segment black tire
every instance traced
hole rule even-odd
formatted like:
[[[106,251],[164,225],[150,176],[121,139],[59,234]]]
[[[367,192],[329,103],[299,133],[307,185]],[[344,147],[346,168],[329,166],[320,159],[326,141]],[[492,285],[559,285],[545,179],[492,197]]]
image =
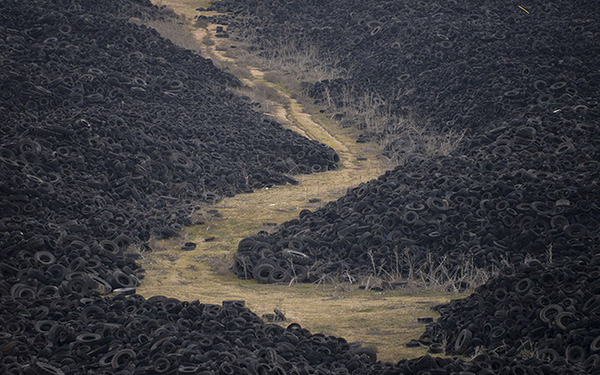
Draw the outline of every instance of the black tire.
[[[118,270],[113,273],[111,281],[111,286],[116,289],[119,288],[128,288],[133,287],[135,286],[135,282],[131,276],[126,274],[122,271]]]
[[[129,349],[123,349],[118,352],[112,357],[111,364],[112,368],[116,370],[121,369],[125,367],[130,363],[136,359],[136,354],[133,350]]]
[[[563,312],[563,308],[559,305],[555,304],[551,304],[541,309],[539,315],[540,319],[545,323],[549,323],[553,321],[556,317],[559,314]]]
[[[566,351],[566,359],[568,362],[572,364],[576,364],[580,363],[586,359],[586,353],[585,349],[580,346],[570,346]]]
[[[37,265],[40,266],[49,266],[55,263],[56,262],[56,258],[53,254],[48,251],[39,251],[34,254],[34,259]]]
[[[269,283],[269,277],[271,273],[276,267],[276,266],[271,263],[262,263],[255,266],[253,271],[253,275],[256,280],[260,283],[266,284]]]
[[[473,336],[473,334],[470,330],[466,329],[465,329],[461,331],[456,339],[454,347],[456,353],[461,354],[467,353],[471,347],[472,340]]]
[[[570,324],[572,323],[573,319],[573,314],[569,312],[562,312],[558,314],[557,314],[554,320],[554,325],[555,323],[556,327],[563,331],[567,331]]]
[[[441,344],[439,343],[434,343],[430,345],[429,348],[428,352],[434,354],[438,354],[443,352],[443,349]]]
[[[590,347],[590,351],[593,353],[600,352],[600,336],[598,336],[591,342]]]
[[[377,355],[375,351],[373,349],[365,347],[359,347],[351,349],[351,353],[359,356],[368,358],[370,361],[375,362],[377,361]]]
[[[181,250],[188,251],[195,250],[197,245],[193,242],[186,242],[181,248]]]
[[[281,267],[275,267],[270,273],[268,278],[268,282],[271,283],[285,283],[290,281],[292,277],[290,272],[289,269],[285,269]]]

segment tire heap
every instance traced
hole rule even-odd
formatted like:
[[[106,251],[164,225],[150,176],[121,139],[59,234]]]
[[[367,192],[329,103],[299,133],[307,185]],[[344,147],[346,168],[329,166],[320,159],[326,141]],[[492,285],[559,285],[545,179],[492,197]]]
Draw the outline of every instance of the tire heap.
[[[252,277],[261,282],[288,282],[293,276],[298,281],[315,281],[326,275],[393,275],[407,277],[412,270],[428,273],[430,267],[444,266],[445,277],[459,279],[472,270],[466,264],[471,264],[475,268],[490,270],[499,268],[506,260],[517,265],[529,257],[547,261],[549,256],[558,262],[593,252],[599,253],[600,217],[600,187],[598,183],[598,163],[593,163],[570,174],[528,169],[517,169],[503,158],[489,158],[473,163],[464,158],[442,157],[433,160],[416,160],[407,165],[385,173],[377,179],[350,189],[347,195],[313,212],[306,210],[300,213],[300,217],[282,224],[275,233],[245,238],[239,244],[233,270],[242,278]]]
[[[273,324],[266,324],[256,315],[244,307],[243,301],[224,301],[222,306],[201,303],[197,301],[182,302],[172,298],[157,296],[146,299],[138,295],[107,298],[93,298],[71,295],[64,298],[37,297],[32,294],[13,299],[7,297],[0,306],[0,319],[3,329],[0,333],[0,369],[3,374],[43,374],[62,375],[86,373],[91,375],[126,374],[198,374],[205,375],[228,374],[374,374],[453,374],[459,371],[471,371],[481,374],[493,374],[502,371],[524,374],[528,370],[535,374],[563,374],[571,368],[564,366],[551,367],[534,358],[523,362],[481,355],[469,363],[457,358],[434,358],[427,356],[418,359],[393,363],[374,362],[374,353],[348,343],[343,339],[311,333],[297,324],[291,324],[286,328]]]
[[[599,319],[596,302],[600,247],[600,156],[599,117],[600,82],[598,53],[600,49],[599,8],[589,1],[578,4],[557,0],[541,3],[480,2],[452,1],[442,5],[434,2],[382,1],[363,2],[235,1],[223,0],[214,9],[233,12],[228,32],[275,42],[294,36],[300,41],[320,46],[328,61],[339,59],[338,68],[347,68],[348,78],[319,82],[308,90],[318,101],[326,90],[333,100],[341,100],[344,88],[355,87],[357,97],[368,91],[389,99],[384,105],[400,117],[410,114],[440,133],[465,131],[464,141],[452,155],[432,158],[422,154],[405,155],[405,164],[366,184],[350,189],[345,196],[315,211],[303,211],[298,218],[282,224],[276,232],[248,237],[239,243],[234,270],[242,278],[256,278],[259,282],[314,281],[329,276],[351,275],[408,276],[415,268],[435,278],[461,280],[471,267],[492,270],[507,264],[517,270],[489,281],[472,296],[440,307],[441,320],[430,326],[419,342],[441,347],[445,341],[447,353],[471,355],[477,350],[499,353],[502,361],[533,354],[532,360],[544,362],[547,369],[567,366],[564,372],[599,373],[597,354]],[[497,364],[477,371],[460,368],[475,373],[502,373]],[[401,140],[387,144],[390,153],[403,152]],[[256,26],[245,35],[240,24]],[[521,367],[505,373],[527,373]],[[268,43],[257,43],[259,48],[270,48]]]
[[[252,0],[222,0],[211,5],[217,10],[232,12],[228,30],[243,38],[248,38],[260,48],[275,49],[291,39],[320,48],[327,61],[337,61],[336,69],[348,72],[342,78],[319,82],[308,91],[321,100],[325,89],[332,100],[343,101],[344,89],[351,89],[358,99],[371,92],[386,100],[385,107],[402,118],[409,114],[436,131],[468,129],[469,133],[485,131],[494,124],[517,117],[532,107],[539,106],[546,112],[576,107],[578,114],[593,122],[597,119],[599,80],[597,52],[600,47],[600,11],[593,0],[576,3],[565,0],[552,0],[541,3],[528,1],[518,4],[491,0],[479,1],[456,0],[449,3],[375,0],[369,2],[336,0],[325,3],[288,0],[259,1]]]
[[[451,277],[458,276],[467,260],[479,268],[496,269],[503,258],[518,265],[528,254],[543,261],[551,245],[559,260],[578,255],[590,248],[598,251],[598,225],[600,221],[598,199],[600,144],[598,125],[600,91],[597,52],[599,27],[591,22],[599,11],[590,1],[577,8],[565,1],[557,0],[541,5],[485,1],[475,5],[459,0],[445,7],[429,2],[384,1],[304,4],[293,1],[221,1],[214,5],[216,9],[234,12],[228,28],[235,33],[240,23],[257,26],[249,32],[274,41],[293,35],[319,45],[349,70],[349,83],[394,100],[387,104],[398,113],[414,112],[421,121],[429,121],[434,129],[467,130],[462,146],[452,155],[434,159],[418,154],[407,157],[407,163],[376,180],[351,190],[348,195],[314,213],[303,212],[300,218],[284,224],[278,232],[240,243],[234,271],[241,277],[257,277],[262,282],[284,281],[291,278],[310,281],[331,273],[406,275],[411,262],[436,267],[443,261]],[[335,93],[336,82],[320,82],[310,92],[317,97],[320,85]]]
[[[572,364],[590,374],[600,372],[600,254],[595,256],[581,255],[565,266],[545,266],[536,261],[529,262],[514,270],[506,268],[503,274],[480,287],[470,296],[435,308],[442,316],[434,323],[429,324],[420,341],[432,344],[445,342],[446,354],[472,355],[475,351],[484,348],[489,351],[512,357],[530,354],[551,365]]]
[[[0,296],[47,292],[52,285],[65,295],[93,289],[104,294],[115,288],[132,287],[139,283],[141,269],[135,262],[135,254],[123,254],[130,242],[146,242],[152,234],[161,237],[174,236],[185,225],[192,224],[190,215],[201,202],[214,202],[225,196],[292,180],[286,173],[305,173],[336,168],[338,157],[332,149],[297,135],[253,111],[252,104],[234,95],[227,87],[240,85],[234,77],[218,70],[211,62],[160,37],[154,30],[128,22],[126,17],[112,14],[162,14],[148,2],[10,1],[0,3],[0,117],[2,122],[0,152],[0,274],[3,279]]]
[[[84,298],[74,295],[63,298],[37,298],[32,295],[4,301],[0,308],[3,331],[0,337],[0,369],[3,374],[188,374],[248,374],[279,373],[284,374],[333,373],[335,369],[364,372],[373,361],[362,356],[344,340],[320,334],[312,334],[295,323],[286,328],[266,323],[244,306],[243,301],[225,301],[222,306],[201,303],[197,301],[183,302],[157,295],[146,300],[139,295],[108,298]]]

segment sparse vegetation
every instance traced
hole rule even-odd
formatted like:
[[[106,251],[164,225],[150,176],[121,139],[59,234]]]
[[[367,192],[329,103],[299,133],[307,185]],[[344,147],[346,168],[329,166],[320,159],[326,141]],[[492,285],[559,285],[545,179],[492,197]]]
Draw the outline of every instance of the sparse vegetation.
[[[207,262],[211,270],[218,275],[223,275],[227,274],[231,272],[231,267],[233,262],[231,254],[222,254],[220,255],[212,255],[207,257]]]
[[[201,41],[202,53],[208,54],[216,64],[244,79],[247,88],[245,94],[255,101],[260,101],[263,110],[284,113],[289,126],[317,139],[333,136],[332,142],[345,150],[339,154],[346,168],[337,172],[313,174],[299,177],[300,185],[293,187],[279,186],[225,199],[214,207],[222,213],[222,217],[214,217],[203,211],[197,214],[197,220],[205,224],[189,228],[186,240],[195,241],[199,246],[193,251],[183,252],[177,249],[183,239],[160,241],[165,250],[146,254],[145,265],[148,275],[138,292],[146,296],[162,294],[184,299],[202,298],[203,303],[218,303],[226,299],[244,299],[249,307],[258,314],[271,313],[274,305],[285,312],[289,321],[297,322],[311,330],[341,336],[377,350],[379,358],[386,360],[414,357],[426,353],[426,348],[405,348],[404,343],[420,334],[423,327],[416,322],[417,316],[430,315],[430,306],[449,300],[450,296],[443,287],[425,286],[423,281],[416,278],[417,272],[413,281],[398,289],[377,291],[371,287],[359,290],[366,280],[326,278],[315,284],[298,284],[293,281],[284,285],[259,285],[253,280],[241,280],[228,271],[232,255],[240,239],[261,230],[271,230],[263,223],[279,223],[296,217],[301,210],[307,208],[312,210],[344,194],[348,186],[376,177],[384,170],[371,144],[356,144],[356,127],[341,128],[334,124],[331,113],[322,113],[302,91],[299,82],[333,78],[344,73],[330,70],[324,62],[315,65],[317,49],[303,50],[300,45],[281,46],[283,53],[271,57],[268,68],[264,73],[254,68],[268,62],[267,56],[249,52],[237,43],[238,48],[230,48],[232,41],[214,39],[211,25],[208,31],[195,32],[195,37]],[[396,275],[379,273],[379,278],[370,277],[371,285],[402,279]],[[299,112],[304,106],[323,129],[311,128],[311,116]],[[378,120],[367,109],[368,102],[365,98],[363,111],[374,125]],[[281,95],[292,93],[303,105]],[[161,252],[178,254],[176,259],[161,256]],[[201,239],[216,236],[215,242],[205,243]],[[187,19],[192,19],[195,11],[190,7]],[[349,319],[340,320],[339,315],[343,310]],[[315,197],[321,198],[315,204],[308,201]]]
[[[157,19],[147,18],[141,19],[137,18],[133,18],[129,21],[138,24],[142,24],[154,29],[162,35],[165,38],[169,40],[176,45],[193,51],[200,51],[200,44],[192,34],[187,30],[184,22],[176,18],[162,19]]]
[[[391,160],[394,165],[402,164],[409,155],[417,153],[426,156],[449,155],[461,144],[465,131],[455,131],[451,129],[445,132],[435,131],[413,114],[402,117],[394,114],[388,101],[374,93],[353,87],[345,86],[339,95],[334,95],[325,87],[323,97],[323,104],[332,118],[342,114],[343,120],[337,122],[342,126],[351,126],[362,131],[369,139],[379,144],[379,151]],[[333,58],[313,43],[309,42],[304,43],[284,33],[277,41],[263,41],[248,31],[243,40],[238,40],[239,47],[233,50],[217,45],[216,51],[225,51],[225,57],[235,60],[237,65],[260,66],[266,70],[263,79],[284,88],[305,105],[313,101],[304,90],[307,83],[315,83],[320,81],[346,77],[346,73]],[[256,47],[257,40],[260,45]]]

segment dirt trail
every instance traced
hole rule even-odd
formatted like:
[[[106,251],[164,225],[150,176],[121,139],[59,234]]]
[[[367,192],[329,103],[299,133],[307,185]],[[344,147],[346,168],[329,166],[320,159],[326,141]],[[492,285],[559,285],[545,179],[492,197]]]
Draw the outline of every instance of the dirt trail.
[[[416,323],[416,316],[430,315],[429,306],[449,300],[444,295],[406,290],[380,293],[358,290],[355,286],[343,284],[333,285],[258,285],[255,280],[242,281],[227,270],[240,239],[262,230],[273,231],[276,225],[296,217],[302,209],[315,209],[327,202],[341,197],[349,187],[377,177],[384,171],[382,162],[372,145],[355,143],[356,135],[352,129],[343,129],[317,110],[308,114],[299,102],[278,86],[263,79],[265,72],[258,67],[246,67],[250,74],[242,79],[246,85],[264,84],[276,89],[285,100],[271,108],[270,114],[285,126],[309,138],[325,143],[337,151],[341,160],[340,170],[297,176],[299,185],[276,186],[225,199],[199,212],[197,217],[206,224],[187,228],[180,238],[154,243],[154,252],[144,253],[144,267],[148,272],[137,292],[145,296],[162,295],[188,300],[198,299],[206,303],[219,303],[228,299],[243,299],[252,310],[259,314],[273,312],[274,307],[282,310],[288,318],[284,325],[295,321],[312,331],[345,337],[348,341],[359,341],[377,348],[380,359],[393,360],[425,354],[425,349],[405,348],[403,344],[410,338],[418,337],[424,328]],[[220,44],[233,42],[214,38],[215,24],[202,28],[195,27],[191,21],[198,12],[194,9],[202,5],[189,0],[163,0],[162,4],[169,6],[188,20],[187,27],[202,45],[201,54],[226,64],[237,63],[220,51]],[[181,251],[181,245],[188,241],[198,243],[194,251]],[[207,34],[215,44],[206,43]]]

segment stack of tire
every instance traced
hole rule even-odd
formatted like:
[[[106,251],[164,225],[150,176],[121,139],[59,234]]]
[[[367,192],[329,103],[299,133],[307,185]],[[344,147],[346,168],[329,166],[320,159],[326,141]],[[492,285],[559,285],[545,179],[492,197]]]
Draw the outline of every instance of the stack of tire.
[[[473,161],[456,157],[441,157],[433,160],[414,160],[406,165],[387,172],[377,179],[350,189],[347,195],[313,212],[306,210],[300,213],[300,217],[282,224],[275,232],[246,238],[239,243],[234,269],[240,278],[256,278],[259,282],[286,282],[293,278],[299,281],[314,281],[326,276],[352,275],[358,277],[376,274],[406,277],[412,272],[430,273],[430,268],[444,267],[442,277],[460,279],[475,268],[491,271],[508,261],[516,265],[531,257],[546,262],[550,256],[557,262],[576,258],[591,251],[600,251],[600,187],[598,183],[598,163],[591,163],[570,173],[554,173],[549,170],[518,169],[499,157]]]
[[[490,351],[510,357],[533,356],[551,365],[567,363],[579,367],[589,373],[600,370],[600,253],[593,255],[581,255],[566,265],[545,265],[534,260],[514,269],[505,269],[501,275],[478,288],[467,298],[455,300],[435,308],[441,315],[437,321],[429,325],[420,342],[445,344],[446,354],[472,355],[478,350]]]
[[[174,236],[186,225],[193,224],[189,216],[201,204],[214,202],[225,196],[295,180],[288,175],[336,168],[339,157],[328,147],[300,136],[255,112],[251,103],[233,94],[229,87],[241,84],[234,77],[217,69],[211,62],[164,39],[154,30],[127,21],[128,17],[143,14],[159,17],[162,13],[148,2],[124,1],[13,1],[0,3],[0,117],[2,122],[0,152],[0,273],[3,281],[0,296],[48,292],[47,287],[56,287],[65,295],[93,290],[108,294],[112,289],[136,286],[142,276],[140,267],[135,263],[136,254],[125,254],[124,250],[132,243],[145,243],[152,235],[159,238]]]
[[[432,158],[422,150],[412,155],[402,148],[405,140],[390,138],[386,148],[391,157],[401,154],[405,164],[368,183],[349,190],[345,196],[313,212],[305,211],[270,234],[261,233],[240,241],[233,270],[242,278],[256,278],[259,282],[314,281],[328,277],[372,275],[404,278],[416,270],[432,278],[462,280],[472,267],[492,271],[506,264],[517,270],[492,279],[469,298],[440,307],[441,318],[418,340],[455,354],[498,353],[501,357],[477,356],[473,361],[487,363],[485,368],[456,367],[455,372],[480,373],[599,373],[598,336],[600,318],[597,307],[600,243],[600,131],[599,29],[600,9],[591,0],[576,4],[563,0],[536,3],[456,0],[448,3],[396,1],[358,1],[302,2],[293,0],[255,1],[219,1],[213,7],[233,14],[228,26],[230,33],[252,38],[259,48],[269,48],[284,40],[317,45],[326,61],[338,61],[333,67],[347,70],[346,77],[315,83],[307,91],[319,101],[327,93],[329,99],[346,105],[349,92],[355,101],[373,93],[382,98],[381,107],[398,116],[427,124],[431,135],[464,132],[464,140],[449,156]],[[526,357],[544,363],[543,369],[503,368],[500,362]],[[408,360],[404,372],[427,371]]]
[[[224,301],[222,306],[203,304],[198,301],[184,302],[171,298],[157,296],[146,299],[138,295],[107,298],[71,296],[60,298],[49,296],[41,298],[33,295],[23,295],[18,298],[6,298],[0,306],[0,371],[4,374],[44,374],[63,375],[84,373],[98,375],[119,374],[200,374],[205,375],[228,374],[374,374],[454,374],[460,371],[471,371],[480,374],[493,374],[498,372],[560,374],[583,374],[567,365],[548,366],[536,359],[517,361],[504,358],[481,356],[470,362],[457,358],[434,358],[427,356],[412,360],[395,363],[375,362],[376,355],[372,350],[349,344],[344,339],[312,333],[295,323],[286,328],[273,324],[265,324],[260,318],[245,307],[242,301]]]
[[[233,16],[228,26],[231,33],[253,41],[259,49],[272,50],[292,42],[319,47],[325,61],[336,62],[334,68],[345,72],[344,77],[316,83],[308,92],[322,101],[325,91],[330,101],[344,103],[350,91],[356,102],[367,94],[377,94],[386,109],[403,118],[409,116],[437,133],[466,129],[471,133],[484,132],[496,123],[518,117],[536,107],[545,113],[576,108],[576,119],[594,122],[598,116],[599,81],[597,52],[600,48],[599,10],[594,1],[585,1],[575,4],[567,0],[552,0],[541,3],[528,1],[516,3],[487,0],[474,3],[466,0],[458,0],[448,3],[375,0],[369,2],[336,0],[325,3],[290,0],[261,1],[251,0],[222,0],[212,4],[214,9],[231,12]],[[394,133],[393,124],[384,133]]]
[[[432,132],[465,131],[463,141],[451,155],[434,159],[423,153],[405,155],[405,164],[374,181],[351,190],[346,196],[313,213],[304,211],[299,218],[284,224],[277,232],[240,243],[234,271],[242,278],[257,277],[262,282],[284,281],[293,277],[310,282],[330,274],[382,274],[406,276],[412,263],[436,267],[443,262],[451,277],[459,276],[466,260],[483,269],[497,268],[503,258],[517,265],[528,255],[544,261],[551,244],[558,259],[568,259],[592,248],[597,250],[600,215],[598,196],[600,137],[598,122],[600,93],[597,52],[600,48],[597,25],[591,22],[599,11],[591,1],[576,7],[567,1],[557,0],[542,4],[520,4],[486,1],[474,4],[460,0],[443,7],[436,3],[396,1],[351,2],[303,3],[296,1],[221,1],[213,4],[214,9],[233,12],[228,27],[234,33],[256,35],[259,47],[290,38],[322,47],[322,54],[349,71],[347,78],[317,83],[309,92],[317,98],[327,89],[334,101],[345,87],[357,87],[356,97],[372,91],[389,100],[382,104],[401,117],[409,113],[418,121],[430,123]],[[386,147],[392,153],[403,152],[401,138]],[[240,25],[251,26],[247,32]]]
[[[0,371],[4,374],[193,374],[250,374],[273,373],[305,374],[318,372],[331,374],[340,369],[350,372],[364,373],[373,362],[371,358],[361,355],[359,350],[342,339],[320,334],[312,334],[295,323],[286,328],[273,324],[267,324],[243,305],[243,301],[225,301],[222,306],[203,304],[198,301],[185,302],[157,295],[146,300],[138,295],[107,298],[84,298],[74,295],[61,298],[52,297],[40,298],[28,294],[13,299],[4,299],[0,309],[2,328],[0,332]]]

